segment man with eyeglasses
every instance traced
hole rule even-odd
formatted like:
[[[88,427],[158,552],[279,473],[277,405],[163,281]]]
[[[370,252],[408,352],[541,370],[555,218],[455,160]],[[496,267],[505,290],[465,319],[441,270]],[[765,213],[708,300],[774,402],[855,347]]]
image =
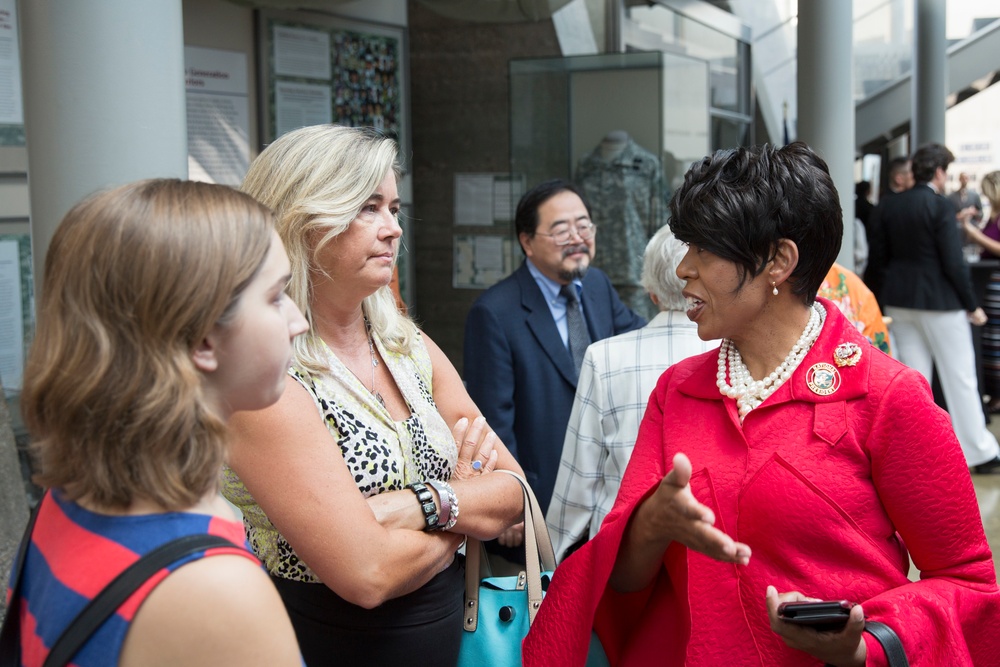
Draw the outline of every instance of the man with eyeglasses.
[[[551,498],[583,356],[587,344],[646,325],[646,321],[623,304],[606,274],[590,266],[595,251],[596,229],[581,190],[572,183],[559,179],[541,183],[522,196],[515,213],[515,230],[526,259],[520,268],[482,294],[473,305],[466,320],[464,351],[464,376],[468,391],[498,437],[518,459],[545,512]],[[515,529],[498,540],[503,546],[518,546],[521,537]],[[517,553],[512,550],[503,556],[510,558]]]

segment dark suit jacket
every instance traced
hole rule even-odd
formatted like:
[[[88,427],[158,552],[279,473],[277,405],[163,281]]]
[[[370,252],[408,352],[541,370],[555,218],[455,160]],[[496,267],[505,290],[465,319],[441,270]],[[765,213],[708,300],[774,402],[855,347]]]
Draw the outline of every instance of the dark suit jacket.
[[[972,311],[977,307],[968,267],[962,254],[962,240],[953,204],[923,183],[882,201],[873,213],[871,229],[874,243],[870,244],[869,266],[872,270],[866,276],[881,305],[935,311],[965,310]]]
[[[542,293],[525,263],[512,274],[483,293],[472,306],[466,321],[464,345],[464,377],[469,393],[497,435],[520,463],[544,511],[551,497],[577,383],[577,374],[569,351],[563,342]],[[581,299],[592,342],[644,326],[646,321],[622,304],[607,275],[591,266],[582,282]]]

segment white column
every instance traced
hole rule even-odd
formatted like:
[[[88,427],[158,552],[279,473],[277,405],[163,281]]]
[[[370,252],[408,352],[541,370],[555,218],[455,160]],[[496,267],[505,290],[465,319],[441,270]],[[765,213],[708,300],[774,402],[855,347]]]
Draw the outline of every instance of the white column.
[[[853,255],[854,235],[854,206],[855,114],[853,94],[852,36],[853,32],[852,3],[840,0],[811,0],[798,3],[797,118],[797,137],[811,146],[827,163],[839,195],[844,214],[844,235],[837,262],[849,268],[855,268]]]
[[[146,177],[187,177],[187,145],[181,0],[20,0],[18,7],[21,35],[23,84],[33,252],[36,294],[40,292],[45,253],[58,222],[73,204],[95,190]]]
[[[948,90],[947,77],[946,0],[915,0],[913,70],[911,81],[913,118],[911,125],[911,145],[914,150],[929,142],[945,143],[945,122],[946,98]]]

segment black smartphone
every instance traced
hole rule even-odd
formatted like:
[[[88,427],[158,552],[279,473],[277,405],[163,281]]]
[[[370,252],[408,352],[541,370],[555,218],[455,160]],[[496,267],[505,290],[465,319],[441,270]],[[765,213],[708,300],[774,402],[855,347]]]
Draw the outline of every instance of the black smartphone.
[[[820,631],[839,630],[846,625],[850,612],[854,605],[846,600],[837,601],[803,602],[789,602],[781,603],[778,608],[778,617],[787,622],[811,627]]]

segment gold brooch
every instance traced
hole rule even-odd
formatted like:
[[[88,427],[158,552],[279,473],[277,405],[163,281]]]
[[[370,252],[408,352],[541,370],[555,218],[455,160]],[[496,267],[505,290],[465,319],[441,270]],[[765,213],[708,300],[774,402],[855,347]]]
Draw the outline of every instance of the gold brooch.
[[[816,363],[807,371],[806,380],[809,389],[816,394],[824,396],[830,395],[836,392],[839,388],[841,380],[838,370],[834,366],[827,363]]]
[[[862,354],[862,350],[860,346],[851,342],[846,342],[838,345],[834,352],[834,361],[838,367],[851,366],[856,365],[861,358]]]

